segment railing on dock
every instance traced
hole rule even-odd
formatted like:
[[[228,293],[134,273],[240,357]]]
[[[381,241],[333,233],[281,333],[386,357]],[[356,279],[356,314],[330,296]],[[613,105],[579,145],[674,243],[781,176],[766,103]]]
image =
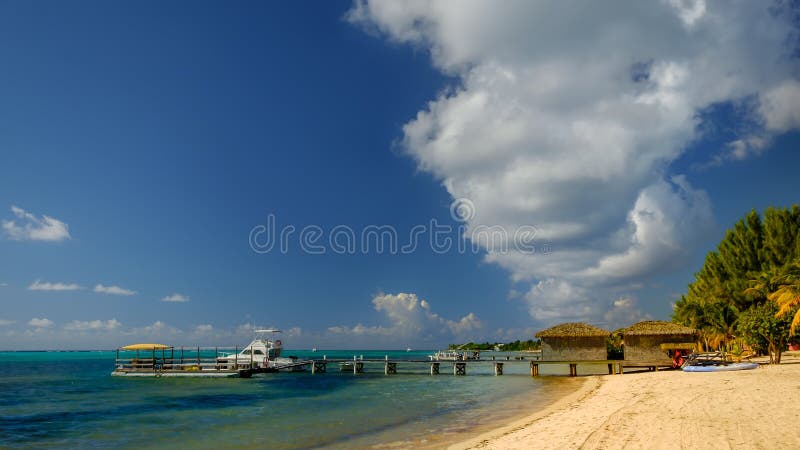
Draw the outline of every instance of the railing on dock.
[[[327,365],[332,364],[338,364],[341,372],[351,372],[355,374],[365,373],[367,366],[378,366],[383,365],[383,373],[387,375],[398,373],[398,366],[407,364],[418,365],[428,365],[430,375],[437,375],[442,373],[442,366],[452,366],[452,375],[467,375],[468,366],[492,364],[493,372],[496,376],[503,375],[505,366],[518,366],[522,364],[528,364],[530,371],[530,376],[535,377],[540,376],[539,365],[565,365],[569,367],[569,376],[578,376],[578,366],[607,366],[608,374],[621,374],[624,361],[618,360],[593,360],[559,361],[541,360],[538,355],[522,356],[513,357],[509,356],[480,359],[456,360],[448,359],[434,360],[436,359],[418,360],[405,359],[389,360],[388,355],[383,359],[365,359],[354,356],[353,359],[318,359],[295,362],[292,366],[306,365],[310,367],[312,374],[328,372]]]
[[[258,364],[253,361],[252,354],[249,358],[238,355],[241,349],[237,347],[181,347],[152,350],[117,350],[115,360],[115,371],[120,372],[204,372],[212,371],[219,372],[236,372],[255,368]]]

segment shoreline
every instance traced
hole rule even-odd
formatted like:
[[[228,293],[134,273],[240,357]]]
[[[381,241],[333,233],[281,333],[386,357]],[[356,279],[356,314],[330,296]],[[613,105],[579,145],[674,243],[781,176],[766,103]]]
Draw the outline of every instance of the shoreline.
[[[453,450],[475,449],[580,448],[800,448],[800,432],[797,425],[796,405],[800,402],[800,354],[784,354],[782,364],[775,366],[765,365],[753,370],[710,373],[687,373],[680,371],[643,372],[618,375],[589,376],[581,388],[543,409],[520,419],[449,446]]]
[[[480,433],[469,439],[449,445],[447,450],[464,450],[478,448],[491,448],[491,444],[500,440],[505,437],[534,426],[536,422],[556,412],[564,410],[585,400],[596,393],[603,383],[603,376],[594,375],[584,377],[583,383],[579,389],[562,397],[544,408],[530,414],[515,418],[513,421]]]

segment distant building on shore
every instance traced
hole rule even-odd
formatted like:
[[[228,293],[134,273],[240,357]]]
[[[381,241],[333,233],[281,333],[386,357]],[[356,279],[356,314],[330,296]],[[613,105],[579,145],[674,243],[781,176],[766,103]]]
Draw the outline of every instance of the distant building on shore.
[[[671,361],[671,354],[678,349],[684,350],[696,347],[697,330],[676,323],[663,321],[642,321],[619,331],[624,343],[624,361],[640,361],[667,362]]]
[[[536,333],[536,337],[541,339],[542,359],[552,361],[572,361],[607,360],[606,338],[610,335],[610,332],[585,323],[573,323],[561,324]]]

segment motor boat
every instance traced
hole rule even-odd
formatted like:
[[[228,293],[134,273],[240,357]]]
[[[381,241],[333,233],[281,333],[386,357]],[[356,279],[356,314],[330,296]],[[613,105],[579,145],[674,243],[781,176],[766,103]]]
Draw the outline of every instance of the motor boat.
[[[239,353],[231,353],[222,355],[217,357],[217,363],[222,366],[254,366],[266,369],[273,369],[276,371],[302,371],[306,368],[301,365],[295,365],[299,359],[295,356],[282,357],[282,341],[275,336],[282,330],[274,329],[255,329],[253,341],[242,349]]]
[[[447,350],[449,351],[437,351],[434,355],[427,355],[431,361],[454,361],[475,360],[480,359],[480,351],[475,351]]]

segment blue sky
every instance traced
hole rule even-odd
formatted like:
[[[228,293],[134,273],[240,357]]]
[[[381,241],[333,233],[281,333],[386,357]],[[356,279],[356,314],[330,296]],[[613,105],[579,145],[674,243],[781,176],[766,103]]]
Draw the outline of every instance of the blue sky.
[[[727,11],[655,2],[665,15],[654,17],[645,7],[613,21],[615,5],[596,17],[556,6],[509,5],[486,12],[480,2],[461,9],[445,1],[428,6],[375,3],[203,3],[11,2],[0,5],[0,221],[0,348],[107,348],[142,339],[181,344],[236,344],[247,338],[246,324],[284,327],[293,347],[434,347],[457,340],[526,338],[543,326],[565,320],[586,320],[610,328],[646,317],[663,318],[727,227],[750,209],[795,203],[800,88],[790,11]],[[537,253],[436,251],[423,244],[411,253],[306,254],[295,239],[287,252],[256,253],[249,236],[271,214],[280,228],[316,225],[326,233],[341,224],[358,233],[371,225],[392,225],[402,241],[416,225],[462,226],[468,233],[480,226],[535,226]],[[476,214],[463,224],[451,216],[450,205],[457,198],[468,199]],[[581,25],[581,33],[547,32],[550,21]],[[773,25],[760,35],[756,22]],[[644,29],[648,38],[630,40]]]

